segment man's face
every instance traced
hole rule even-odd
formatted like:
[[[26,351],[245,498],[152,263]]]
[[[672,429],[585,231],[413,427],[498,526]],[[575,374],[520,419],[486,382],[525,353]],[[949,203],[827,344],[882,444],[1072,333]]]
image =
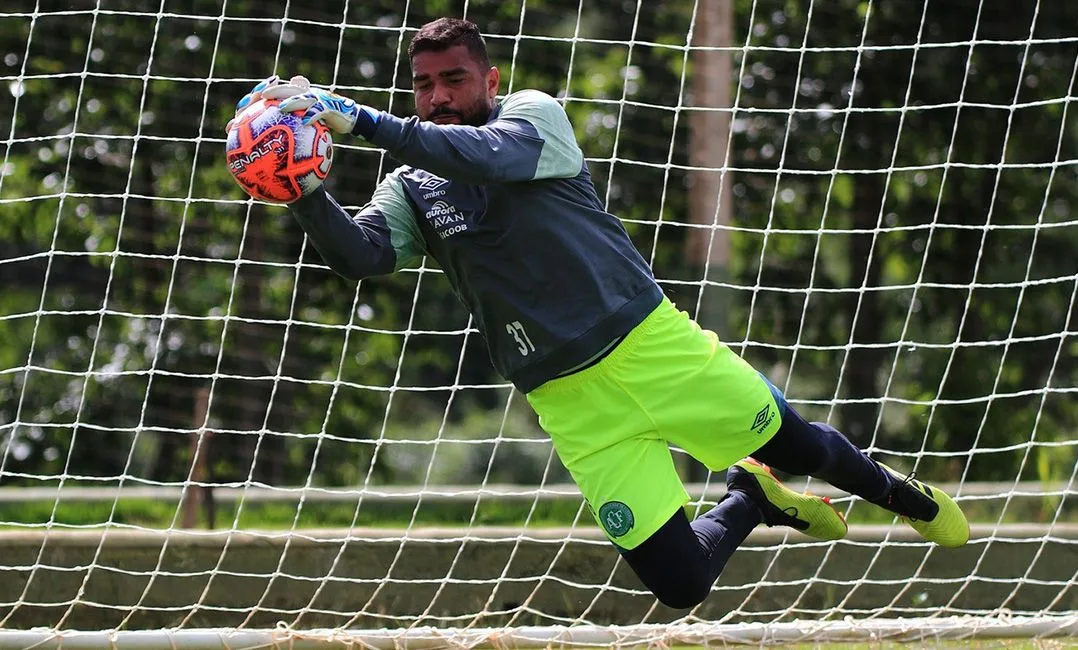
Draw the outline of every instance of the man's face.
[[[421,120],[427,120],[440,124],[464,124],[474,126],[481,126],[486,123],[494,106],[499,82],[499,71],[494,66],[486,70],[464,45],[458,45],[439,52],[431,51],[419,52],[412,57],[412,63],[416,113]]]

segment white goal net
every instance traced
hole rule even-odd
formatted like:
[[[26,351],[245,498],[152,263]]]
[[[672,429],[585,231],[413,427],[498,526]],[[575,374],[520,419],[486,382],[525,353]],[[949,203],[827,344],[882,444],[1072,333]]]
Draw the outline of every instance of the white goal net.
[[[265,645],[382,647],[609,645],[1078,635],[1078,407],[1078,3],[1037,0],[805,0],[319,0],[3,0],[0,20],[0,647],[256,647]],[[958,551],[934,548],[879,510],[843,494],[833,495],[852,523],[848,539],[823,544],[777,528],[756,530],[699,607],[683,612],[658,605],[604,540],[522,396],[491,369],[480,335],[436,264],[351,284],[329,271],[286,210],[245,198],[224,165],[224,127],[238,98],[265,75],[297,75],[399,116],[413,110],[406,47],[418,26],[443,14],[477,22],[508,92],[537,87],[564,102],[606,208],[621,218],[668,295],[770,377],[808,418],[832,423],[873,454],[952,493],[972,521],[973,539]],[[356,210],[395,161],[360,140],[337,138],[329,189],[342,205]],[[698,513],[721,497],[724,482],[675,449]],[[828,487],[794,478],[792,484],[827,494]]]

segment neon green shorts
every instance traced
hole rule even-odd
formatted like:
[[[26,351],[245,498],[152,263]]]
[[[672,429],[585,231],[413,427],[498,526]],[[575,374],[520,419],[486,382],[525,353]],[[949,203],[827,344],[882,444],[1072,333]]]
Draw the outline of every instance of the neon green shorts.
[[[555,449],[580,488],[599,524],[615,544],[627,550],[637,547],[690,500],[675,468],[669,445],[677,445],[715,472],[724,469],[762,446],[778,429],[782,418],[769,384],[744,360],[719,341],[714,333],[703,329],[666,299],[601,362],[576,373],[549,381],[526,395],[545,431],[551,436]]]

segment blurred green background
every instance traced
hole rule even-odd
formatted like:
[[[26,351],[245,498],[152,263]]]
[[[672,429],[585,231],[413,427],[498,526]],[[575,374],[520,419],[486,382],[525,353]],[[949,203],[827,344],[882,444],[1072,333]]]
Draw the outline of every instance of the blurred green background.
[[[351,284],[328,271],[285,209],[247,201],[224,166],[223,130],[236,100],[265,75],[298,75],[400,116],[411,112],[407,41],[418,26],[442,14],[461,15],[461,2],[410,3],[407,15],[396,0],[289,4],[251,0],[147,2],[6,0],[0,14],[0,437],[0,486],[179,485],[190,477],[194,433],[211,430],[202,482],[226,485],[313,486],[565,483],[569,480],[524,402],[490,367],[481,338],[434,266]],[[1078,346],[1075,302],[1078,240],[1078,124],[1074,107],[1078,3],[991,0],[873,5],[847,0],[811,4],[780,0],[735,1],[731,216],[727,268],[705,270],[686,253],[692,177],[688,132],[695,59],[686,49],[694,2],[637,3],[536,0],[520,3],[473,0],[466,12],[483,30],[506,91],[534,87],[563,98],[603,200],[625,223],[669,295],[694,314],[703,278],[722,278],[703,292],[724,297],[721,315],[701,319],[780,386],[808,417],[833,422],[859,444],[928,480],[1068,482],[1074,477]],[[338,139],[329,190],[342,204],[356,209],[395,162],[362,142]],[[31,504],[0,507],[4,522],[134,520],[160,526],[176,514],[176,502],[134,500],[118,510]],[[413,511],[385,512],[372,503],[305,510],[303,523],[410,520]],[[1058,496],[983,514],[984,519],[1050,520],[1060,515]],[[217,521],[292,525],[297,508],[278,504],[243,516],[223,504]],[[679,455],[687,480],[721,480]],[[575,518],[578,500],[534,516]],[[492,521],[523,516],[506,504]]]

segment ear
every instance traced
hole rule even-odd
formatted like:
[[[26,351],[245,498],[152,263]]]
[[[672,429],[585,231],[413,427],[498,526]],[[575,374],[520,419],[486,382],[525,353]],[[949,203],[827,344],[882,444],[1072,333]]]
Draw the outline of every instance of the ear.
[[[491,68],[487,71],[486,78],[488,97],[492,102],[498,93],[500,82],[500,72],[496,66],[491,66]]]

